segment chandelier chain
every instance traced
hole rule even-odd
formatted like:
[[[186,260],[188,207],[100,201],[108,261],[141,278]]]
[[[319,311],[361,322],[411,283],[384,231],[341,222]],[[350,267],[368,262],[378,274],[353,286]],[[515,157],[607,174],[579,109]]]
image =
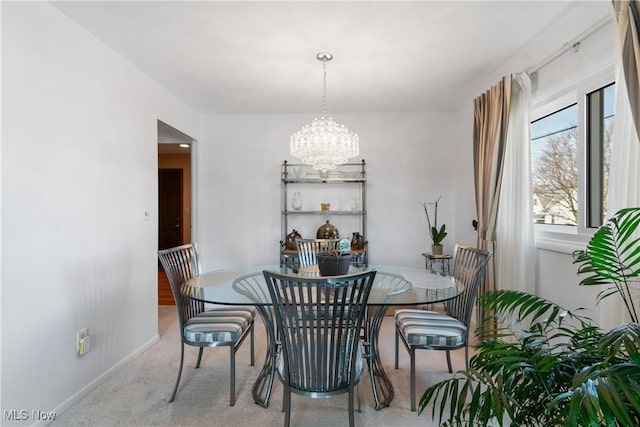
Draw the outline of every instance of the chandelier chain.
[[[327,117],[327,101],[326,103],[327,95],[327,84],[326,61],[323,61],[323,104],[322,113],[323,117]]]

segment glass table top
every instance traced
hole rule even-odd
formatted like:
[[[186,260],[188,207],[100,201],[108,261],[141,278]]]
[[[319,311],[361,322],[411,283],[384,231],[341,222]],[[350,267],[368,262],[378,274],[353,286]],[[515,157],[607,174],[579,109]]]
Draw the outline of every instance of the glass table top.
[[[263,276],[263,269],[283,274],[297,275],[305,277],[319,277],[317,266],[301,269],[298,273],[287,267],[275,264],[273,265],[256,265],[228,268],[205,273],[186,282],[182,288],[182,293],[188,297],[214,304],[235,305],[270,305],[271,303],[266,283]],[[369,270],[376,270],[376,275],[367,305],[410,305],[427,304],[445,301],[458,295],[463,289],[453,277],[441,275],[427,271],[423,268],[391,265],[370,265],[366,267],[351,267],[349,274]]]

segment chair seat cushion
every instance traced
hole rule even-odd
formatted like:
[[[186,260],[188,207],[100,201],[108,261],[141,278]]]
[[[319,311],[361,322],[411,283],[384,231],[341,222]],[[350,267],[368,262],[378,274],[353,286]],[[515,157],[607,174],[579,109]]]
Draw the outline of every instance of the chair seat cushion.
[[[202,312],[188,320],[183,330],[184,338],[188,342],[204,344],[211,343],[231,343],[237,341],[251,325],[254,317],[254,309],[241,307],[235,308],[219,308]]]
[[[406,341],[409,345],[439,348],[456,348],[464,345],[467,337],[467,329],[465,325],[453,317],[438,312],[415,309],[396,310],[395,319],[397,328],[403,335]]]

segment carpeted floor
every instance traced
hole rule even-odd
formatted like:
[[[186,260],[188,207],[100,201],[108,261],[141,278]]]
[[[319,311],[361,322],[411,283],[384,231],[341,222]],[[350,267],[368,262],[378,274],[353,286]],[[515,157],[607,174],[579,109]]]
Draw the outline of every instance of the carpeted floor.
[[[62,426],[282,426],[285,415],[281,412],[282,398],[282,385],[276,383],[269,408],[262,408],[253,402],[251,392],[253,382],[264,359],[265,333],[258,315],[256,319],[256,367],[249,366],[249,341],[245,342],[237,355],[236,368],[236,406],[228,407],[229,381],[229,361],[227,348],[206,348],[200,370],[193,369],[198,349],[187,346],[185,352],[185,366],[176,401],[167,403],[176,377],[180,351],[176,311],[174,306],[159,306],[159,327],[160,341],[92,392],[79,403],[58,417],[51,425]],[[381,349],[383,362],[395,389],[395,397],[390,407],[378,411],[374,409],[369,380],[365,378],[361,384],[362,412],[355,415],[356,426],[438,426],[437,419],[432,421],[430,408],[420,416],[410,410],[409,395],[409,359],[404,347],[400,349],[400,370],[393,369],[394,341],[393,318],[388,315],[383,323],[380,340],[384,344]],[[293,395],[291,426],[323,426],[332,427],[348,425],[346,394],[329,399],[311,399]],[[447,372],[445,353],[441,351],[420,351],[417,358],[417,392],[419,398],[426,387],[451,375]],[[464,349],[451,353],[454,369],[464,368]]]

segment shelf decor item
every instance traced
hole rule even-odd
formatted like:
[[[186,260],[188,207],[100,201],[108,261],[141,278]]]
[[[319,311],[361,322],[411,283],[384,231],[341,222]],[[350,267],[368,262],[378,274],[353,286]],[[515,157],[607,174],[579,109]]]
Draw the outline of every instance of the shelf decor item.
[[[334,239],[338,236],[336,236],[336,231],[335,226],[330,223],[329,220],[326,220],[326,223],[319,227],[317,231],[317,236],[315,236],[319,239]]]
[[[361,250],[365,248],[364,237],[358,232],[353,232],[353,238],[352,236],[351,246],[352,250]]]
[[[330,209],[330,203],[321,203],[321,210],[324,211],[329,211]]]
[[[325,174],[329,170],[334,170],[337,165],[345,163],[351,158],[359,155],[359,139],[358,135],[350,131],[343,125],[336,123],[331,117],[327,117],[326,95],[327,91],[326,76],[326,63],[334,58],[331,53],[319,52],[316,57],[323,65],[323,82],[324,86],[322,115],[321,119],[315,118],[310,125],[306,125],[299,131],[290,136],[290,155],[301,159],[302,163],[309,165]]]
[[[432,240],[432,255],[443,255],[441,242],[447,235],[446,229],[446,225],[444,224],[438,229],[438,204],[441,197],[440,195],[435,201],[431,203],[421,202],[422,206],[423,205],[426,216],[430,235]],[[434,221],[432,225],[429,214],[428,205],[434,205]]]
[[[286,235],[286,249],[295,250],[296,250],[296,239],[298,239],[302,238],[302,237],[299,232],[294,229],[293,230],[293,231]]]
[[[292,199],[292,207],[293,209],[298,211],[301,210],[302,206],[301,198],[300,196],[300,192],[296,192],[298,191],[294,192]]]

